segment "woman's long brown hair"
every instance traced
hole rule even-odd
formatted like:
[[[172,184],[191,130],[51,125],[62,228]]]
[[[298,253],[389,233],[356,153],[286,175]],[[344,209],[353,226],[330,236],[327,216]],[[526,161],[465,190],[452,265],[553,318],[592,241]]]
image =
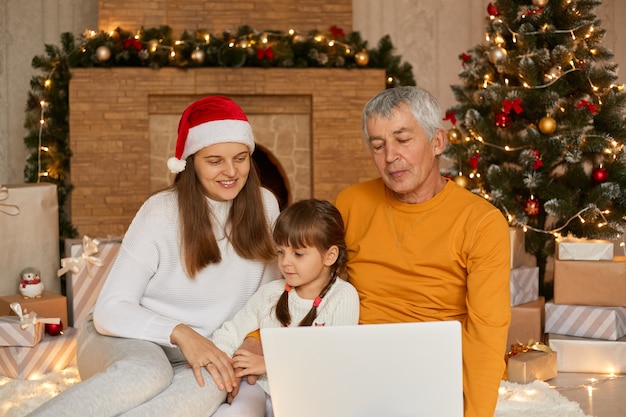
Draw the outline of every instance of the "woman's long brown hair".
[[[193,162],[194,154],[187,158],[186,169],[177,174],[172,187],[177,190],[181,231],[181,248],[183,255],[185,268],[189,276],[193,277],[203,268],[213,263],[219,263],[222,258],[212,227],[211,210],[208,204],[201,184],[196,175]],[[237,254],[245,259],[269,261],[275,257],[275,248],[271,234],[271,228],[265,215],[266,211],[263,203],[260,181],[256,166],[250,155],[250,170],[246,183],[233,202],[226,225],[230,230],[228,237]]]

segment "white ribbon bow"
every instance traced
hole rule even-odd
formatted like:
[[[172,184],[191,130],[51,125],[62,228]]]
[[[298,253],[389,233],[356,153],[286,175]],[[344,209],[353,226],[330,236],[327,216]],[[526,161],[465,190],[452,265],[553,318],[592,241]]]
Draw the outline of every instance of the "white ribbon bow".
[[[31,312],[24,314],[20,304],[16,302],[10,304],[10,307],[16,314],[20,319],[20,327],[24,330],[28,328],[29,326],[33,325],[37,322],[36,313]]]
[[[16,314],[20,319],[20,326],[24,331],[30,326],[34,326],[37,322],[53,324],[60,324],[60,318],[37,318],[37,314],[32,311],[27,313],[23,313],[22,308],[20,304],[16,302],[10,304],[10,307]]]
[[[91,268],[91,264],[99,267],[104,265],[103,261],[93,256],[98,250],[99,240],[95,239],[91,240],[88,236],[84,236],[82,244],[83,248],[82,254],[78,257],[74,257],[62,258],[61,261],[62,268],[57,271],[57,276],[61,276],[70,270],[75,273],[79,272],[83,264],[86,263],[89,276],[92,277]]]
[[[20,211],[19,206],[11,204],[0,203],[0,212],[11,216],[15,216],[19,215]],[[0,189],[0,201],[8,199],[9,191],[7,187],[2,186]]]

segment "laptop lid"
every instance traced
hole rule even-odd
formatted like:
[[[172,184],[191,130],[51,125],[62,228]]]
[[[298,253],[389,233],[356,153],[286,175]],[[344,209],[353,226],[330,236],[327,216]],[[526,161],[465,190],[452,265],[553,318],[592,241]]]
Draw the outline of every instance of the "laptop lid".
[[[260,329],[270,390],[275,417],[455,417],[463,417],[461,327],[458,321],[380,324],[346,326],[274,328]]]

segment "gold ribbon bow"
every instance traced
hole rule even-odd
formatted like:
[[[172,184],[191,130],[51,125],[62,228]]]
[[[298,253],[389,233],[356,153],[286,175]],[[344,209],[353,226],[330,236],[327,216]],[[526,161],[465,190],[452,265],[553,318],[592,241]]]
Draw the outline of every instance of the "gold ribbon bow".
[[[506,355],[507,363],[509,358],[514,356],[520,353],[531,351],[542,351],[547,353],[551,353],[554,351],[548,346],[541,342],[538,342],[532,339],[530,339],[526,345],[521,343],[511,344],[511,350]]]
[[[19,215],[20,211],[19,206],[11,204],[1,203],[1,201],[8,199],[9,191],[7,187],[2,186],[0,189],[0,212],[11,216],[15,216]]]
[[[61,265],[63,267],[56,272],[59,277],[71,270],[71,271],[77,274],[85,263],[86,263],[89,276],[92,277],[91,264],[100,267],[104,265],[103,261],[91,255],[97,254],[98,250],[99,240],[95,239],[91,239],[87,236],[84,236],[82,244],[83,248],[82,254],[78,257],[61,258]]]

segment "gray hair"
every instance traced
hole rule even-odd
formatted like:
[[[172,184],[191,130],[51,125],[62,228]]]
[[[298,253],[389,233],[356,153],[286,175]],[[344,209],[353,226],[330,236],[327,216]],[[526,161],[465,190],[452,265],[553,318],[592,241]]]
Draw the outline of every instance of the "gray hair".
[[[428,91],[416,86],[402,86],[384,90],[376,95],[366,104],[362,113],[362,129],[366,145],[369,145],[369,136],[366,125],[368,120],[376,115],[385,118],[390,118],[394,109],[398,107],[401,103],[407,104],[416,121],[424,130],[430,141],[434,137],[437,130],[441,128],[441,109],[436,98]]]

